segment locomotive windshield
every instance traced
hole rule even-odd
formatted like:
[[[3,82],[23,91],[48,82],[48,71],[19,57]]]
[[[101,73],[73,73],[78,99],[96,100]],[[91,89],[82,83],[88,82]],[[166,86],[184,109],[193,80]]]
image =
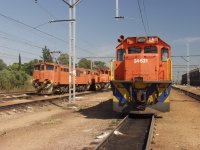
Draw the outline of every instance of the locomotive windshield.
[[[157,47],[155,46],[148,46],[144,47],[144,53],[157,53]]]
[[[141,47],[137,47],[136,46],[132,47],[129,47],[128,50],[128,54],[134,54],[141,53]]]
[[[40,65],[35,65],[34,68],[34,70],[40,70]]]
[[[125,57],[126,51],[124,49],[120,49],[120,51],[119,49],[117,53],[118,57],[118,61],[123,61],[124,59],[124,55]]]
[[[54,66],[52,65],[47,65],[46,68],[46,70],[53,70],[54,68]]]

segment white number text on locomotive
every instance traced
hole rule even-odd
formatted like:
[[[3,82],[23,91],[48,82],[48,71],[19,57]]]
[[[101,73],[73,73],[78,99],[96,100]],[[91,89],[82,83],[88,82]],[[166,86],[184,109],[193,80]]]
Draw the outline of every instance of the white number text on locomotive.
[[[148,59],[134,59],[134,63],[148,63]]]

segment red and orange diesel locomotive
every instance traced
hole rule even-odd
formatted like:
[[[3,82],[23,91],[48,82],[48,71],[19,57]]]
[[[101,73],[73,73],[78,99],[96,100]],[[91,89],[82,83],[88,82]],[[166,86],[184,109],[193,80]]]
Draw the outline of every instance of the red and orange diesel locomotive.
[[[171,88],[172,80],[172,71],[171,50],[170,46],[158,37],[154,36],[142,37],[129,37],[125,39],[122,35],[117,41],[121,43],[116,47],[116,61],[111,62],[111,75],[113,75],[113,81],[112,79],[111,84],[113,95],[113,109],[118,112],[154,112],[163,111],[161,112],[169,111],[170,104],[169,97]]]
[[[67,93],[69,90],[69,67],[67,66],[57,64],[53,63],[40,63],[34,65],[33,78],[33,85],[37,91],[37,93],[51,94],[56,93]],[[83,91],[91,89],[92,90],[103,88],[105,88],[109,86],[110,78],[110,69],[106,68],[103,68],[95,70],[86,69],[80,68],[76,68],[76,77],[75,81],[77,91]]]

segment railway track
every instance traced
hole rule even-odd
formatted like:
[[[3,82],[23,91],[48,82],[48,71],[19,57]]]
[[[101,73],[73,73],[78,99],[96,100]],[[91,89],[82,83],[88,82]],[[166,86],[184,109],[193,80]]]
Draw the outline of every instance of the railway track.
[[[31,91],[17,92],[3,92],[5,91],[2,92],[1,90],[0,95],[0,96],[9,95],[18,95],[26,93],[34,93],[36,91]]]
[[[69,94],[59,95],[52,95],[46,96],[48,95],[40,96],[32,94],[27,96],[31,96],[29,97],[14,97],[13,99],[5,100],[0,100],[0,110],[6,110],[14,107],[17,106],[25,104],[25,105],[28,104],[40,102],[49,101],[61,100],[63,99],[68,100]],[[82,92],[75,94],[78,96],[90,94],[95,93],[90,91],[84,91],[86,92]]]
[[[28,99],[33,97],[31,96],[36,96],[36,93],[19,93],[17,94],[4,94],[0,95],[0,101],[10,101],[14,99],[24,99],[22,98]]]
[[[131,114],[131,115],[126,116],[119,124],[109,135],[106,139],[105,139],[97,146],[95,150],[128,150],[132,149],[137,150],[146,150],[150,149],[150,145],[152,137],[152,133],[154,122],[154,115],[135,115]]]
[[[184,94],[189,96],[195,99],[200,101],[200,95],[198,94],[193,93],[193,92],[182,89],[174,86],[173,87],[172,85],[173,89],[183,92]]]

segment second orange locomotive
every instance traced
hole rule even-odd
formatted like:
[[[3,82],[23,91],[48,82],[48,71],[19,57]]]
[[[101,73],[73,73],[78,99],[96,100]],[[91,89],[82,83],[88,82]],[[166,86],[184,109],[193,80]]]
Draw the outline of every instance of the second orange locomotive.
[[[50,94],[55,93],[65,93],[69,91],[69,67],[67,66],[51,63],[39,63],[41,64],[36,64],[34,65],[33,78],[33,85],[39,94],[40,93]],[[86,69],[80,68],[76,68],[76,90],[79,91],[84,91],[89,89],[93,90],[101,88],[104,88],[109,86],[110,76],[110,69],[106,68],[103,68],[95,70]]]

